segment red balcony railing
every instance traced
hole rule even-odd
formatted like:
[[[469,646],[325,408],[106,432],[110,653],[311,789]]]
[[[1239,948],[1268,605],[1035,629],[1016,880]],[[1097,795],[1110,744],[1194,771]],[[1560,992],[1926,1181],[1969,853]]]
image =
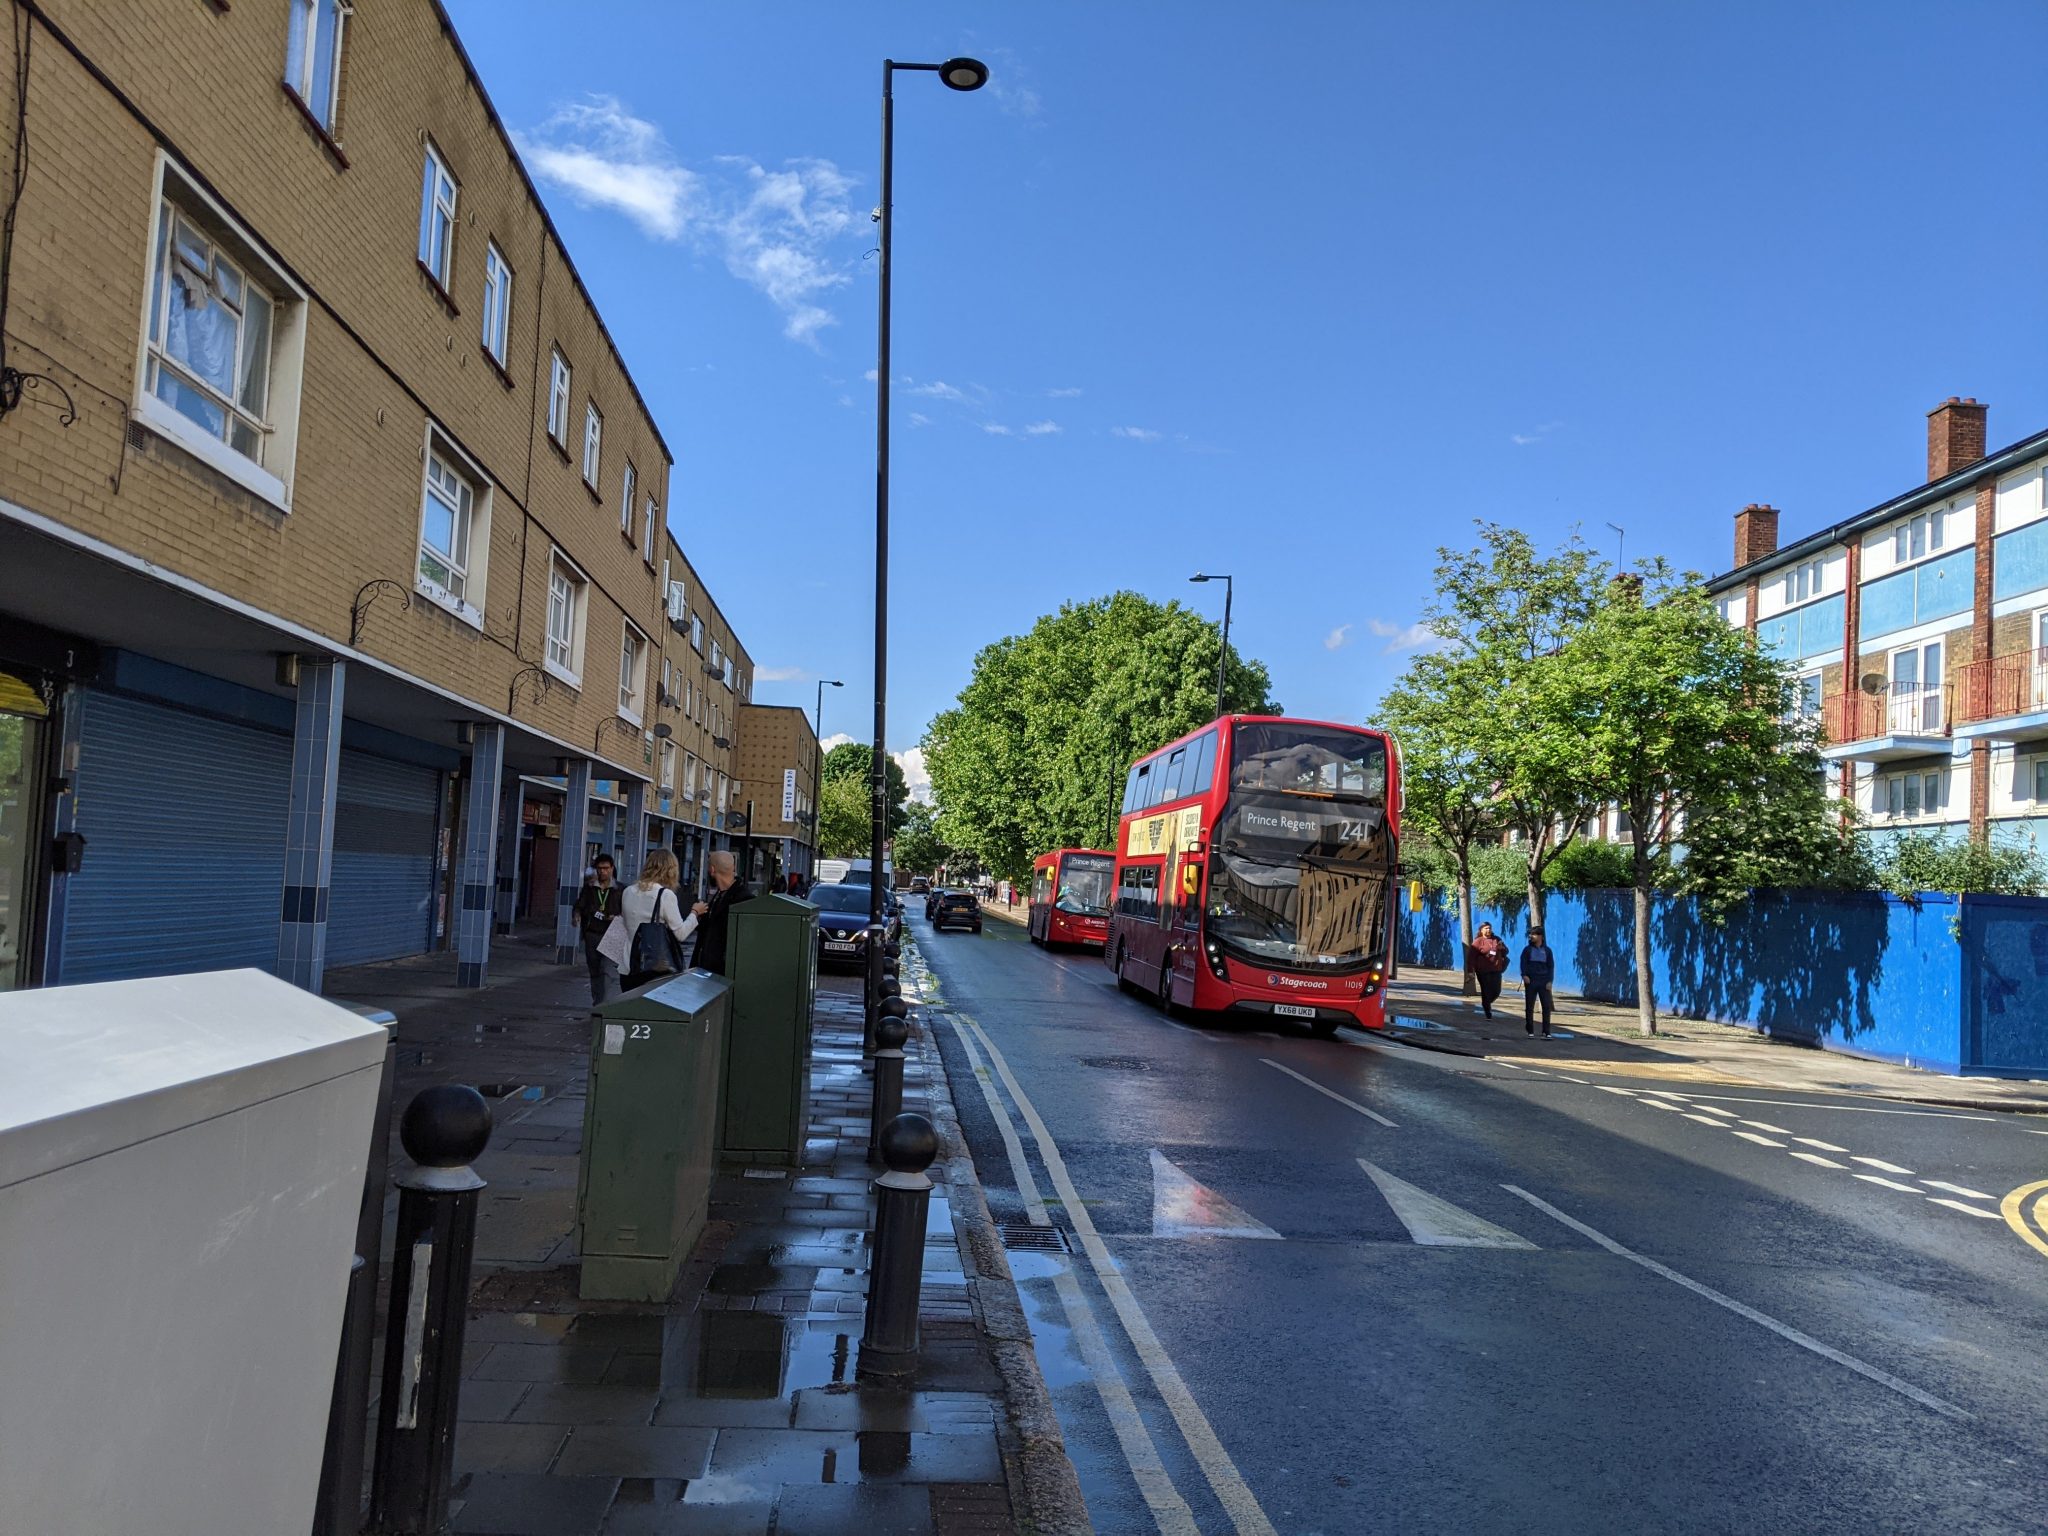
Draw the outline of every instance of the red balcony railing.
[[[1991,720],[2048,709],[2048,648],[2039,648],[1976,660],[1960,668],[1956,704],[1958,719],[1966,723]]]
[[[1873,694],[1857,691],[1831,695],[1823,700],[1821,722],[1827,741],[1841,745],[1886,735],[1932,737],[1945,735],[1951,723],[1952,688],[1945,687]]]

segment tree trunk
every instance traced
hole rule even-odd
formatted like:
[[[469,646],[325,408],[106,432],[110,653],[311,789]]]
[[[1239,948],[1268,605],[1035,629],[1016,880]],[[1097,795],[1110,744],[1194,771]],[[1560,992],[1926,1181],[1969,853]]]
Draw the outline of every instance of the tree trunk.
[[[1651,880],[1651,864],[1643,845],[1643,832],[1639,830],[1634,857],[1633,903],[1634,913],[1634,954],[1640,1031],[1645,1037],[1657,1035],[1657,1016],[1652,969],[1651,930],[1652,903]]]
[[[1544,927],[1546,891],[1539,868],[1538,856],[1540,845],[1531,842],[1526,886],[1527,908],[1525,931]]]
[[[1474,904],[1468,857],[1461,856],[1459,861],[1458,882],[1458,895],[1460,911],[1461,962],[1463,972],[1462,995],[1469,997],[1477,992],[1476,975],[1472,967],[1472,948],[1474,937]]]

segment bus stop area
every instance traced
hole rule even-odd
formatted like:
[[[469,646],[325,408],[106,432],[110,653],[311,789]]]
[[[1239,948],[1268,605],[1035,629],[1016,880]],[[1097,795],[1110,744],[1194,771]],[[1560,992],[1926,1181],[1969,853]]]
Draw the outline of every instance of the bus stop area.
[[[589,1300],[578,1241],[578,1196],[594,1038],[583,968],[554,965],[550,948],[500,943],[483,991],[446,986],[426,963],[406,961],[329,973],[334,1000],[388,1009],[398,1020],[396,1107],[433,1083],[474,1084],[491,1102],[496,1128],[474,1168],[482,1178],[461,1373],[449,1530],[479,1536],[715,1531],[968,1533],[1087,1528],[999,1243],[956,1123],[938,1054],[915,1019],[905,1049],[904,1108],[929,1116],[941,1139],[925,1229],[915,1368],[881,1381],[858,1373],[875,1217],[869,1154],[871,1078],[863,1060],[859,979],[820,976],[811,1022],[808,1115],[788,1160],[723,1161],[709,1171],[708,1210],[661,1301]]]

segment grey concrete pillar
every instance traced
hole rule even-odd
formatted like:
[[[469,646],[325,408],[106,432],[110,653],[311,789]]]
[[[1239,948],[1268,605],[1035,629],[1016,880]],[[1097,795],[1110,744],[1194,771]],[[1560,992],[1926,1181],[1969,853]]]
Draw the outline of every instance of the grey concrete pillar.
[[[623,838],[630,865],[636,876],[648,853],[646,808],[648,787],[645,781],[635,779],[626,782],[626,804],[624,810]]]
[[[279,977],[316,994],[323,984],[345,685],[345,662],[304,660],[300,665],[294,723],[277,957]]]
[[[525,783],[515,776],[502,795],[504,801],[496,875],[496,931],[502,935],[512,931],[515,919],[519,845],[523,834]]]
[[[495,894],[499,825],[498,817],[505,742],[504,727],[494,723],[475,724],[467,797],[463,815],[457,924],[458,986],[477,988],[484,986],[490,951]]]
[[[573,759],[568,762],[565,784],[557,894],[556,961],[560,964],[574,963],[581,955],[574,917],[574,903],[580,891],[588,843],[592,763],[586,759]]]

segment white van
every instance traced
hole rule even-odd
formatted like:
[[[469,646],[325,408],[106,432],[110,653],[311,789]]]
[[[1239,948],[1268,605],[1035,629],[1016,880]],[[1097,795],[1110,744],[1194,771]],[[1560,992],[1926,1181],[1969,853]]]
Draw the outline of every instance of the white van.
[[[850,867],[849,861],[842,859],[824,859],[819,861],[815,871],[814,883],[840,883],[847,880]]]

